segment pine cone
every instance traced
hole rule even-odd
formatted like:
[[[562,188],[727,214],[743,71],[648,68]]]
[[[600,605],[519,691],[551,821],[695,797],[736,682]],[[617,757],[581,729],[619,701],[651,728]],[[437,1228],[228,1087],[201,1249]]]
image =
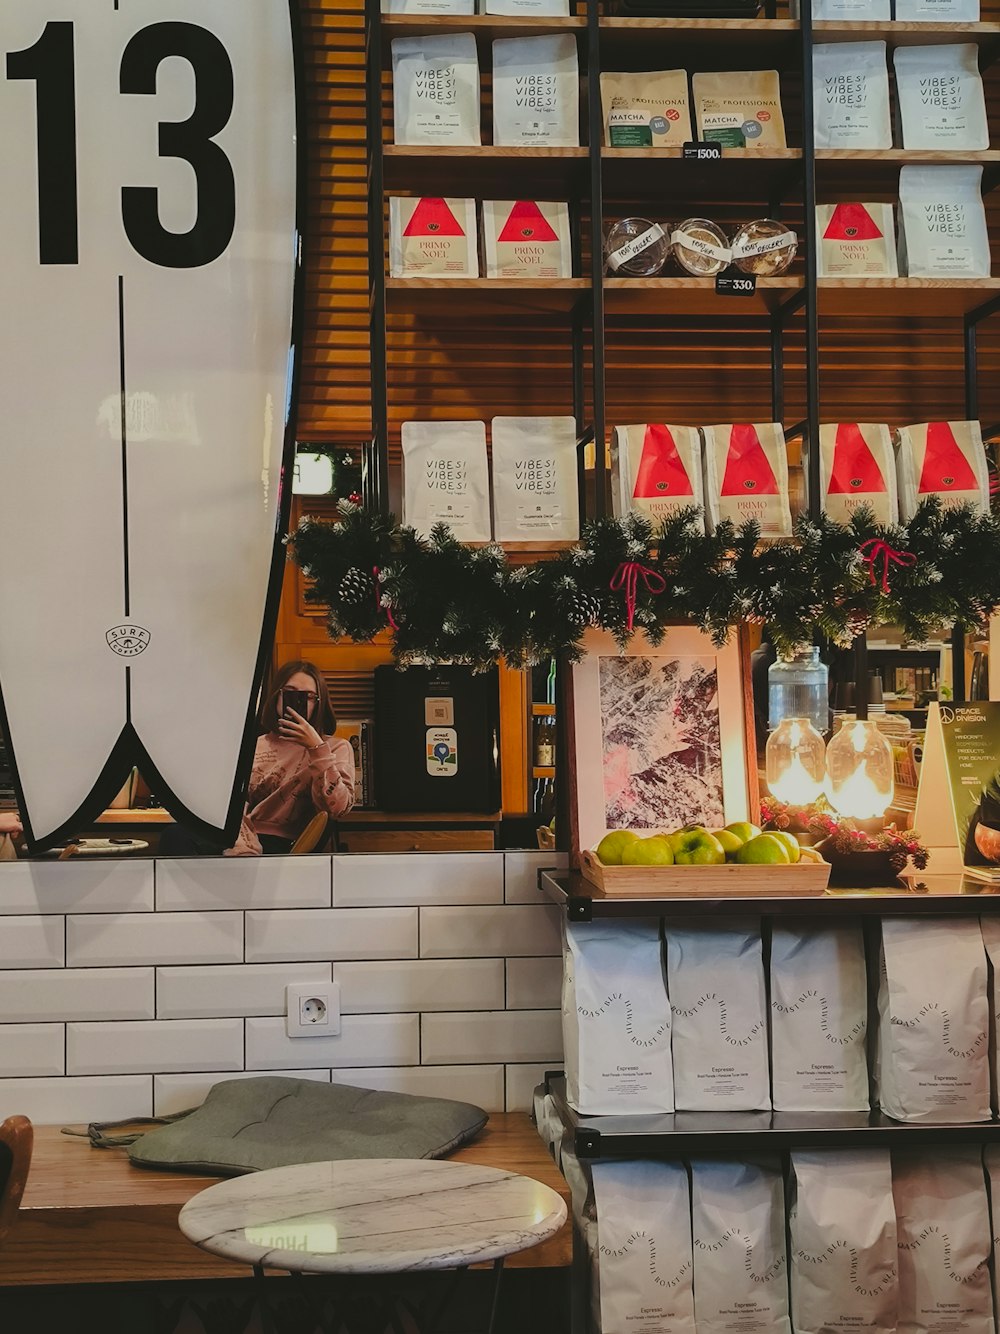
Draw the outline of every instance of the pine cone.
[[[371,577],[358,567],[350,567],[343,576],[338,588],[338,600],[345,605],[357,605],[373,594]]]
[[[567,620],[572,624],[583,626],[597,624],[601,611],[601,601],[595,596],[577,591],[569,598],[567,606]]]

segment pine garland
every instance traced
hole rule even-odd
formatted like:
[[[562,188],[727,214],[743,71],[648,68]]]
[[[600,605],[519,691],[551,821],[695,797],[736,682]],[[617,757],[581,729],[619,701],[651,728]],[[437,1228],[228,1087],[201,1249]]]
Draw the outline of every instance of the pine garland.
[[[312,582],[306,600],[326,607],[330,635],[368,643],[379,631],[391,630],[394,656],[402,664],[453,660],[483,671],[501,658],[516,666],[532,665],[559,653],[578,660],[583,632],[591,624],[610,631],[623,649],[638,629],[657,644],[670,624],[693,622],[721,645],[737,621],[766,623],[779,653],[821,634],[844,648],[865,628],[899,624],[907,640],[918,642],[955,624],[972,630],[1000,605],[1000,518],[963,509],[945,509],[933,498],[925,502],[908,526],[880,527],[864,509],[847,525],[801,517],[790,540],[762,541],[756,524],[721,524],[711,536],[702,531],[697,510],[682,511],[657,528],[642,515],[598,520],[585,525],[581,541],[554,560],[512,567],[500,546],[467,547],[440,525],[427,540],[388,519],[344,501],[336,524],[306,518],[287,540],[292,556]]]

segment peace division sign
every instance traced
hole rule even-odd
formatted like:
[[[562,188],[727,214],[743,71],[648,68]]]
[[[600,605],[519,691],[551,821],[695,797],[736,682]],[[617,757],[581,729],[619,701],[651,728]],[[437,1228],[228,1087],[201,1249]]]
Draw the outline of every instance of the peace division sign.
[[[37,844],[97,800],[116,770],[141,759],[170,808],[213,832],[234,827],[242,803],[238,773],[276,564],[274,557],[293,363],[290,355],[293,295],[297,272],[295,71],[290,0],[4,0],[0,13],[0,343],[3,347],[4,443],[0,477],[0,696],[31,835]],[[136,627],[141,651],[121,656],[121,625]]]

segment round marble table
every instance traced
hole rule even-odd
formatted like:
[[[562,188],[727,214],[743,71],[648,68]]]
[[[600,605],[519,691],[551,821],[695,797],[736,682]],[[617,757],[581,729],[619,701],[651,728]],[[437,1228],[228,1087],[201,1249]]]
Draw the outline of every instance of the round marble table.
[[[498,1273],[504,1257],[544,1241],[563,1227],[567,1213],[564,1201],[550,1187],[518,1174],[472,1164],[435,1160],[361,1159],[295,1165],[249,1174],[214,1185],[196,1195],[180,1210],[179,1225],[183,1234],[205,1251],[251,1265],[260,1277],[266,1268],[309,1274],[365,1275],[459,1268],[494,1260]]]

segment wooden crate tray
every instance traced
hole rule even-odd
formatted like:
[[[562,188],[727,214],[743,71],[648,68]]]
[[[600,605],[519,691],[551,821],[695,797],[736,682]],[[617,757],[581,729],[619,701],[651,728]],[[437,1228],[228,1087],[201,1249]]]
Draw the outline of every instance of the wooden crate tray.
[[[828,863],[801,862],[793,865],[746,865],[733,863],[711,866],[605,866],[592,850],[582,850],[581,855],[581,871],[585,878],[610,897],[691,898],[702,895],[714,898],[743,898],[823,895],[829,883],[831,867]]]

